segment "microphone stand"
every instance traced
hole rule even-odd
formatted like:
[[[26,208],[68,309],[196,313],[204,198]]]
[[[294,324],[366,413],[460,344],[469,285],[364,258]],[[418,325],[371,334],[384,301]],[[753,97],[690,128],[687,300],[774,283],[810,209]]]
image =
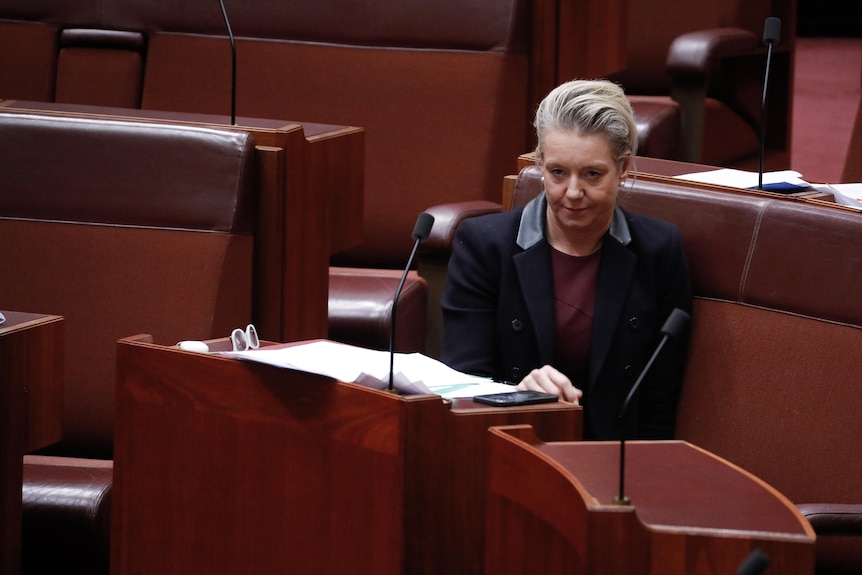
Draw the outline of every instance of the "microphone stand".
[[[633,385],[624,401],[618,418],[620,433],[620,457],[619,494],[612,499],[614,505],[631,505],[630,499],[625,494],[625,455],[626,429],[628,421],[628,409],[633,398],[637,392],[642,382],[669,339],[677,336],[681,333],[690,320],[690,314],[679,308],[675,308],[666,320],[661,329],[663,337]]]
[[[764,41],[767,45],[767,55],[761,105],[760,130],[760,147],[758,177],[758,189],[763,191],[764,158],[765,156],[765,134],[767,93],[773,45],[778,42],[778,37],[780,33],[781,20],[775,17],[766,18],[764,29]]]
[[[629,392],[625,400],[619,416],[621,441],[620,446],[620,464],[619,487],[619,494],[613,498],[614,505],[630,505],[630,500],[625,494],[625,453],[626,431],[628,420],[628,408],[631,401],[645,376],[660,353],[669,338],[669,334],[665,334],[643,370]]]
[[[394,389],[394,359],[395,355],[394,348],[395,342],[397,306],[399,297],[416,253],[421,242],[427,239],[429,235],[434,222],[434,217],[430,214],[424,212],[419,215],[412,234],[415,241],[410,255],[396,290],[392,304],[389,346],[389,370],[388,391],[392,392]]]
[[[228,33],[231,49],[231,111],[230,115],[231,119],[231,125],[236,125],[236,53],[235,39],[231,27],[226,9],[223,0],[219,0],[220,6]]]

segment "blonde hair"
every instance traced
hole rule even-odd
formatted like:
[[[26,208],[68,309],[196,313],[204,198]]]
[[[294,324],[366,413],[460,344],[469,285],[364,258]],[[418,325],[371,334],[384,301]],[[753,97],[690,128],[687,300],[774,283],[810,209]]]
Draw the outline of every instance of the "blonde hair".
[[[632,108],[621,87],[614,83],[606,80],[573,80],[560,85],[549,93],[538,106],[534,123],[537,137],[536,158],[538,162],[542,161],[544,136],[550,130],[569,131],[581,134],[601,134],[605,135],[617,160],[621,161],[628,157],[634,156],[637,150],[637,133]]]

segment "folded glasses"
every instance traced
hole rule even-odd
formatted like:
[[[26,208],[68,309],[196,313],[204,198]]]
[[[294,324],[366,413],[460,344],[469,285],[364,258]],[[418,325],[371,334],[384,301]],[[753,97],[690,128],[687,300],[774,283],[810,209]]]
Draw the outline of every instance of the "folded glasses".
[[[248,324],[245,330],[238,328],[233,330],[230,337],[234,353],[235,352],[240,352],[259,348],[260,344],[259,338],[256,329],[253,324]]]

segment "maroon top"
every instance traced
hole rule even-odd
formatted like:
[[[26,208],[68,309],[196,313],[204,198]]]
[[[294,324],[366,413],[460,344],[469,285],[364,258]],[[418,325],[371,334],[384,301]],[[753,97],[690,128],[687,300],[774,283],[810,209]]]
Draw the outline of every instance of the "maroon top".
[[[596,297],[598,268],[601,257],[601,249],[588,256],[571,256],[552,248],[552,267],[554,283],[556,330],[554,366],[568,376],[576,387],[584,390],[588,377],[591,337]]]

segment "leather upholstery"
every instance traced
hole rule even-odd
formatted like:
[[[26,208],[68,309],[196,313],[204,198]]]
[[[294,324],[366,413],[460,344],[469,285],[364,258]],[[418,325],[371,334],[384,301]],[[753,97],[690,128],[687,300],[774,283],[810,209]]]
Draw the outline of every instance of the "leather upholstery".
[[[332,264],[345,267],[400,269],[405,264],[411,245],[410,231],[417,215],[427,206],[469,200],[497,201],[500,178],[513,171],[514,159],[531,146],[530,115],[536,102],[530,102],[540,66],[530,55],[531,13],[538,9],[526,0],[460,2],[456,11],[444,0],[409,0],[401,3],[352,3],[348,9],[339,1],[287,3],[268,0],[230,9],[231,24],[237,38],[237,114],[260,117],[310,120],[366,128],[365,198],[362,214],[363,244],[335,255]],[[8,75],[15,91],[4,92],[0,81],[0,97],[31,97],[61,102],[137,107],[175,112],[226,114],[230,110],[231,69],[223,16],[215,4],[206,0],[185,1],[181,10],[168,0],[84,0],[82,3],[50,2],[35,7],[25,0],[9,0],[0,9],[0,17],[25,23],[38,20],[56,25],[55,60],[45,59],[40,48],[41,68],[33,71],[33,82],[44,84],[45,67],[55,67],[49,89],[16,87],[18,75]],[[697,98],[684,100],[682,106],[667,95],[669,83],[664,66],[670,41],[660,36],[671,28],[675,34],[715,21],[714,14],[659,11],[673,26],[641,26],[654,13],[640,4],[631,7],[630,67],[619,78],[632,96],[643,155],[676,159],[690,147],[678,134],[687,133]],[[739,120],[732,106],[714,106],[711,99],[705,106],[705,134],[721,129],[703,145],[704,157],[717,164],[749,156],[752,144],[751,126]],[[333,313],[353,313],[369,306],[382,310],[389,302],[363,300],[369,292],[351,292],[349,284],[333,281]],[[18,38],[6,53],[0,49],[0,74],[8,55],[18,53]],[[414,340],[426,330],[420,323],[412,326]],[[345,307],[349,297],[356,298],[354,312]],[[333,316],[333,323],[343,325],[348,316]],[[381,334],[367,334],[370,341]]]
[[[22,573],[61,573],[74,574],[107,573],[109,562],[109,542],[111,514],[112,461],[106,460],[86,459],[25,455],[23,503],[25,510],[22,528]],[[46,542],[51,542],[51,552],[46,552]]]
[[[862,517],[858,486],[862,463],[851,446],[862,440],[862,422],[849,406],[858,403],[858,350],[862,344],[862,311],[850,295],[862,291],[862,254],[855,248],[862,239],[858,213],[832,205],[800,204],[787,197],[751,192],[703,190],[666,180],[634,177],[620,193],[620,202],[634,211],[674,222],[681,229],[695,295],[690,352],[677,422],[677,436],[713,452],[755,474],[796,503],[817,532],[817,574],[859,573]],[[514,186],[514,206],[524,205],[542,189],[540,169],[532,165],[522,170]]]
[[[60,49],[58,57],[55,102],[133,108],[140,106],[146,44],[144,35],[139,32],[107,30],[63,29],[60,36]]]
[[[658,96],[630,95],[628,98],[633,108],[638,138],[638,155],[653,158],[676,159],[680,157],[680,145],[681,115],[678,103],[667,98]]]
[[[251,314],[253,240],[250,204],[254,203],[254,139],[247,133],[164,125],[0,113],[0,226],[4,280],[0,285],[0,298],[6,307],[63,315],[66,327],[62,441],[46,450],[53,458],[26,457],[23,494],[25,572],[106,573],[113,436],[113,401],[117,339],[145,332],[162,342],[219,337],[248,322]]]
[[[6,193],[0,196],[0,217],[199,230],[246,234],[252,233],[252,203],[254,199],[253,138],[245,133],[153,124],[103,121],[7,113],[0,112],[0,132],[4,145],[0,158],[6,175],[1,185]],[[46,158],[50,159],[52,169],[45,169]]]
[[[363,126],[367,131],[363,245],[335,257],[333,265],[401,270],[412,246],[410,231],[418,214],[430,205],[466,200],[498,202],[500,178],[513,171],[515,158],[529,147],[529,86],[532,72],[526,46],[531,27],[526,0],[460,2],[457,11],[445,0],[350,3],[350,10],[337,0],[291,3],[263,0],[230,10],[237,41],[238,77],[237,112],[241,115]],[[139,81],[138,104],[146,109],[228,115],[230,101],[230,54],[220,9],[210,0],[184,1],[182,11],[170,0],[103,0],[57,1],[5,0],[0,7],[0,98],[54,100],[132,105]],[[230,318],[202,318],[191,327],[180,320],[187,302],[226,310],[225,302],[243,302],[242,274],[224,271],[241,267],[249,245],[241,239],[244,201],[238,201],[229,238],[192,241],[177,230],[129,232],[102,225],[9,224],[15,242],[32,243],[32,253],[90,295],[91,307],[46,309],[36,304],[63,291],[50,289],[45,268],[32,272],[45,288],[33,294],[19,294],[6,304],[63,314],[73,323],[110,340],[163,323],[165,330],[152,333],[158,341],[220,334],[237,322]],[[358,309],[375,314],[372,322],[364,320],[364,342],[382,341],[393,272],[385,270],[373,283],[367,271],[352,278],[334,273],[331,288],[332,325],[354,319]],[[76,420],[69,432],[104,456],[111,426],[110,393],[103,393],[110,364],[101,364],[99,377],[78,379],[67,417]],[[173,255],[174,266],[166,274],[194,273],[199,282],[164,283],[157,274],[141,273],[129,256],[129,269],[109,279],[120,288],[97,290],[89,267],[75,265],[76,244],[102,246],[102,259],[87,262],[95,267],[135,251],[147,262],[144,246]],[[134,311],[151,318],[146,322],[106,327],[102,308],[114,305],[117,289],[139,296]],[[658,145],[670,141],[658,127],[678,122],[671,102],[662,108],[646,108],[645,134]],[[418,297],[411,303],[399,304],[399,326],[420,310],[422,284],[411,279],[402,298]],[[186,150],[167,163],[160,147],[154,154],[172,178],[194,154]],[[399,337],[415,342],[427,332],[420,320],[398,329]],[[77,163],[68,166],[68,182],[84,180],[92,171]],[[666,20],[676,14],[658,13],[664,22],[643,29],[664,31]],[[196,208],[182,211],[181,228],[199,212]],[[129,42],[125,32],[143,35],[143,43]],[[70,352],[83,367],[93,358]],[[48,228],[57,233],[53,244],[43,241]],[[194,175],[204,177],[211,171],[198,165]],[[101,80],[109,75],[121,80],[118,85]],[[247,313],[238,303],[233,318]],[[667,49],[661,48],[661,75]],[[159,177],[153,169],[142,180]],[[93,206],[77,206],[85,214]]]
[[[528,144],[529,3],[523,0],[461,2],[455,11],[447,0],[412,0],[396,3],[352,3],[348,9],[338,1],[287,3],[269,0],[228,10],[237,40],[237,115],[287,119],[364,127],[367,131],[363,245],[335,258],[335,266],[401,268],[412,247],[410,232],[418,214],[429,204],[475,199],[497,200],[499,179],[512,170],[515,159]],[[0,19],[57,23],[59,29],[91,29],[90,34],[111,37],[131,33],[144,34],[146,50],[139,105],[148,109],[227,115],[230,109],[231,60],[222,13],[217,4],[203,0],[184,2],[182,11],[168,0],[85,0],[74,7],[65,2],[48,2],[37,8],[22,0],[9,0],[0,7]],[[129,101],[133,85],[117,86],[118,81],[136,82],[133,66],[134,49],[98,46],[103,58],[97,61],[92,41],[87,47],[70,47],[60,60],[57,100],[79,103]],[[92,79],[109,67],[117,74],[111,82]],[[0,98],[13,98],[0,83]]]
[[[253,140],[248,134],[170,126],[41,117],[0,113],[0,172],[7,174],[0,183],[0,222],[4,235],[4,268],[18,271],[0,285],[0,299],[12,309],[33,310],[65,316],[68,326],[63,426],[68,449],[75,455],[111,457],[115,340],[138,333],[150,333],[160,341],[207,338],[223,334],[250,318],[252,237],[249,205],[253,200]]]
[[[428,205],[470,199],[497,200],[499,182],[528,144],[529,2],[522,0],[461,2],[455,11],[449,1],[409,0],[397,3],[345,3],[334,1],[287,3],[270,0],[228,8],[237,43],[237,115],[289,119],[366,128],[366,162],[361,245],[335,255],[331,263],[340,267],[382,268],[381,281],[404,266],[412,247],[411,230],[418,214]],[[0,18],[54,22],[63,44],[55,63],[57,94],[28,94],[62,102],[126,106],[177,112],[227,115],[230,109],[231,59],[222,15],[217,4],[203,0],[186,1],[181,9],[167,0],[85,0],[77,6],[51,1],[37,8],[21,0],[11,0],[0,7]],[[332,325],[340,326],[363,309],[385,310],[393,296],[370,300],[369,295],[384,297],[383,291],[350,291],[368,278],[352,283],[332,280]],[[398,332],[413,343],[424,337],[425,325],[417,321]],[[364,341],[379,341],[383,332],[371,331]],[[0,82],[0,98],[22,97],[7,91]],[[145,37],[137,46],[127,40],[131,33]],[[419,297],[421,290],[407,290],[405,296]],[[137,70],[139,56],[144,64],[140,77]],[[367,329],[381,322],[366,322]],[[338,338],[337,326],[330,335]]]
[[[783,21],[780,43],[774,47],[768,97],[768,120],[766,124],[766,169],[786,169],[788,165],[792,115],[792,57],[795,39],[796,10],[794,2],[782,0],[717,0],[708,4],[682,3],[676,0],[650,0],[627,4],[628,32],[626,39],[626,67],[610,76],[622,84],[629,95],[647,95],[675,101],[680,105],[681,123],[680,159],[689,162],[756,170],[759,151],[758,132],[766,53],[762,40],[764,21],[768,16],[777,16]]]
[[[800,512],[806,517],[818,533],[824,535],[852,535],[862,532],[862,504],[858,505],[807,504],[799,505]]]
[[[358,45],[415,48],[473,50],[477,51],[500,50],[506,51],[515,46],[525,49],[525,29],[519,24],[525,16],[527,3],[523,1],[487,2],[480,0],[467,0],[458,4],[458,10],[444,9],[451,4],[424,0],[404,0],[395,7],[387,3],[374,2],[356,3],[347,7],[341,0],[320,0],[308,3],[287,3],[276,0],[259,0],[240,9],[227,5],[234,33],[238,36],[259,38],[288,39],[305,42],[322,42],[340,45]],[[205,35],[225,35],[224,23],[218,4],[203,0],[186,0],[181,11],[172,0],[109,0],[104,2],[102,25],[119,29],[152,30],[158,29]]]
[[[329,339],[359,346],[382,350],[389,350],[394,296],[403,273],[399,270],[331,267],[330,271],[329,324]],[[395,312],[395,333],[394,350],[400,352],[423,352],[425,348],[425,331],[414,326],[425,326],[427,299],[427,282],[414,271],[410,271],[402,288]]]

